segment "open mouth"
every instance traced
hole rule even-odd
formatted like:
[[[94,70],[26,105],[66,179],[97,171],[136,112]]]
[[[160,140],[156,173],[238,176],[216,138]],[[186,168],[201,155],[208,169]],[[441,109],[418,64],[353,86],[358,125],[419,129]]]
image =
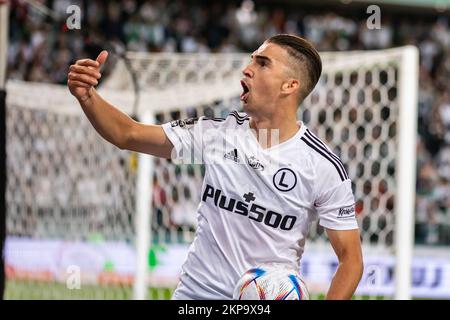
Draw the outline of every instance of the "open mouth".
[[[249,94],[249,88],[247,84],[242,80],[241,81],[241,85],[243,89],[243,91],[240,97],[240,100],[244,102],[248,102],[247,101]]]

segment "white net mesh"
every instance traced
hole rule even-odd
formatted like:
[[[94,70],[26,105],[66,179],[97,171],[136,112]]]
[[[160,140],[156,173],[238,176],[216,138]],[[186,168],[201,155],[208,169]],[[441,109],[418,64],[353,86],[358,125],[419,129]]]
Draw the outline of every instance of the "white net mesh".
[[[330,145],[342,160],[352,180],[357,203],[356,207],[361,228],[362,239],[365,245],[375,245],[386,248],[393,244],[394,216],[395,175],[396,145],[396,126],[399,114],[398,95],[398,79],[399,59],[394,57],[375,59],[368,54],[366,58],[360,57],[361,61],[339,62],[334,66],[328,68],[326,63],[324,74],[315,90],[306,100],[300,109],[301,117],[308,126]],[[317,235],[324,232],[315,228],[311,233],[312,239],[317,239]]]
[[[10,82],[8,88],[7,113],[7,153],[8,157],[7,212],[7,235],[13,239],[49,239],[90,242],[107,242],[118,241],[132,245],[135,237],[134,224],[137,157],[135,153],[119,150],[99,137],[66,89],[53,85]],[[341,158],[352,180],[357,204],[357,211],[364,245],[375,245],[381,248],[392,248],[394,226],[395,162],[397,143],[398,100],[400,55],[396,50],[381,52],[323,54],[324,71],[317,87],[299,109],[299,116],[311,130],[328,143]],[[129,53],[128,57],[132,70],[136,73],[140,90],[138,114],[150,110],[154,113],[157,123],[205,115],[209,117],[225,117],[230,110],[240,109],[239,95],[241,90],[239,83],[242,68],[249,60],[249,55],[152,55]],[[153,245],[191,243],[195,232],[196,215],[204,169],[201,165],[176,165],[166,159],[155,159],[155,173],[147,179],[153,185],[153,194],[148,196],[148,203],[152,205],[151,233]],[[87,283],[93,285],[91,290],[70,290],[66,288],[67,273],[60,277],[48,276],[45,280],[56,284],[43,288],[36,285],[37,278],[28,272],[25,276],[13,268],[9,268],[7,297],[16,298],[26,296],[24,292],[35,292],[35,297],[74,298],[130,298],[130,286],[134,268],[125,276],[111,277],[121,267],[106,258]],[[105,97],[127,112],[131,113],[134,99],[132,80],[124,63],[119,63],[104,85]],[[325,243],[325,237],[321,228],[314,226],[311,231],[309,243]],[[166,298],[170,296],[170,290],[150,292],[153,298]],[[163,283],[151,275],[149,282],[150,289]],[[165,286],[173,286],[177,279],[170,279]],[[103,290],[104,286],[113,286],[119,290]],[[37,292],[51,290],[42,296]]]
[[[7,102],[7,237],[7,268],[8,284],[6,298],[62,298],[66,297],[81,298],[100,298],[97,293],[102,292],[108,297],[107,292],[98,289],[85,291],[67,289],[65,284],[68,275],[66,271],[73,260],[69,255],[86,254],[83,250],[64,251],[64,243],[87,242],[94,244],[102,241],[132,243],[135,237],[134,226],[136,162],[134,154],[119,149],[101,139],[64,87],[54,85],[23,83],[8,83],[9,98]],[[92,284],[99,284],[99,278],[90,275],[109,271],[113,267],[106,257],[103,265],[88,265],[91,257],[86,256],[83,276],[87,289]],[[126,297],[130,282],[123,278],[115,292],[119,298]],[[44,241],[52,241],[53,246],[47,247]],[[45,281],[41,282],[42,274],[46,274]],[[33,254],[27,254],[26,250],[33,250]],[[29,245],[20,248],[20,243]],[[39,264],[39,259],[48,265]],[[55,254],[60,256],[46,257]]]
[[[88,120],[79,116],[73,116],[51,112],[31,110],[11,105],[8,109],[8,171],[9,175],[7,192],[8,206],[8,235],[27,236],[39,238],[80,239],[85,240],[98,233],[110,240],[117,239],[131,241],[133,237],[132,225],[134,208],[133,202],[135,171],[132,167],[130,154],[104,142],[90,127]]]

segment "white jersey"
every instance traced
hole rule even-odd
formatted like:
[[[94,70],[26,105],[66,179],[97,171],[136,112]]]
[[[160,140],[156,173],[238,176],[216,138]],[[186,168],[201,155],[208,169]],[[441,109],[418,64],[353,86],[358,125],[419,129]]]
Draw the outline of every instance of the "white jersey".
[[[307,234],[312,222],[319,219],[320,225],[329,229],[346,230],[358,228],[355,213],[355,203],[350,181],[340,159],[301,122],[299,131],[288,140],[269,148],[262,148],[249,126],[249,117],[243,113],[231,112],[226,119],[212,119],[204,118],[174,121],[161,126],[174,146],[175,158],[184,162],[205,164],[205,174],[198,212],[198,226],[186,260],[182,267],[179,284],[172,299],[232,299],[234,287],[244,272],[250,268],[269,262],[290,264],[298,270]]]

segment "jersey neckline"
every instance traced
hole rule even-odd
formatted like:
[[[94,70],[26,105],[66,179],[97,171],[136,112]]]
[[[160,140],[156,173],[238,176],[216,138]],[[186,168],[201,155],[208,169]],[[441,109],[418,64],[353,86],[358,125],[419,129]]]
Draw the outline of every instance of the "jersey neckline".
[[[246,126],[248,130],[248,131],[257,147],[264,152],[268,152],[274,149],[281,148],[282,148],[286,145],[290,144],[294,141],[299,141],[300,139],[304,134],[307,128],[306,127],[304,123],[300,120],[298,120],[296,124],[300,127],[299,128],[295,134],[293,136],[286,140],[281,143],[275,145],[268,148],[263,148],[258,141],[256,137],[251,131],[250,125],[250,121],[247,121]],[[251,119],[250,117],[249,120]]]

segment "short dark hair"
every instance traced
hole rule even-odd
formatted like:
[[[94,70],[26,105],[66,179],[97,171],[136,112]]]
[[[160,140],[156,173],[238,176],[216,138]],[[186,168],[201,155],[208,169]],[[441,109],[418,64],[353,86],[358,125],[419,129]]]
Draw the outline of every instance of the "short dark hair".
[[[287,34],[280,34],[271,37],[265,42],[273,43],[282,47],[288,52],[288,54],[301,64],[305,70],[309,81],[301,92],[300,101],[303,101],[315,87],[320,77],[322,70],[322,62],[318,52],[310,42],[305,39],[298,36]]]

